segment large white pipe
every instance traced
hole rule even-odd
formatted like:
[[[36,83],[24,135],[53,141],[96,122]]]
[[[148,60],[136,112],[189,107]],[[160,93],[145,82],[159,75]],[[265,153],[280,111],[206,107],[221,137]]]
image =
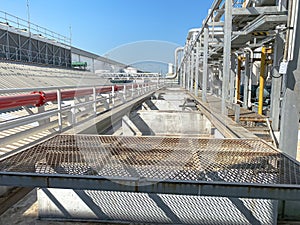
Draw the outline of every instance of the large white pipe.
[[[252,89],[251,91],[252,87],[252,71],[253,63],[254,53],[252,49],[248,47],[247,47],[243,49],[250,52],[250,62],[251,66],[250,70],[250,74],[248,82],[249,82],[248,85],[248,101],[247,99],[248,105],[247,103],[249,109],[251,106],[251,93]]]
[[[175,64],[174,73],[168,74],[167,74],[166,78],[169,79],[175,79],[177,77],[178,73],[178,56],[179,52],[184,50],[184,48],[182,47],[178,47],[177,49],[176,47],[175,54]]]

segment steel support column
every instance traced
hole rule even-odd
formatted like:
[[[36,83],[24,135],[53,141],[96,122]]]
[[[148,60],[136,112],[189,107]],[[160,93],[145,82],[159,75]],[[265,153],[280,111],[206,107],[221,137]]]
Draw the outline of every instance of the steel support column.
[[[223,72],[222,93],[222,100],[221,111],[223,115],[227,114],[226,105],[226,100],[228,99],[229,83],[230,68],[231,48],[231,43],[232,23],[232,1],[230,0],[226,0],[225,5],[225,13],[224,34],[224,38],[223,59]]]
[[[297,152],[298,133],[299,125],[300,98],[300,56],[299,58],[300,50],[300,42],[295,40],[294,47],[294,52],[293,59],[289,63],[286,76],[287,76],[287,84],[283,99],[280,128],[280,141],[279,146],[282,151],[288,154],[294,158],[296,158]],[[300,37],[300,12],[297,6],[297,17],[296,25],[294,28],[296,33],[295,37]]]
[[[219,97],[222,97],[222,89],[224,77],[221,62],[218,67],[219,77],[220,80],[222,80],[222,84],[216,86],[218,86],[217,96]],[[226,110],[226,106],[225,106],[224,110]],[[226,104],[226,102],[224,103]]]
[[[213,75],[214,75],[213,71],[213,67],[211,64],[208,68],[208,85],[209,93],[212,94],[213,94]]]
[[[208,27],[204,27],[204,43],[203,60],[203,72],[202,89],[202,98],[203,102],[206,102],[207,100],[207,86],[208,68],[208,37],[209,39],[208,31]]]
[[[273,130],[277,131],[279,130],[279,126],[280,104],[281,91],[282,77],[279,73],[279,66],[283,55],[284,41],[282,36],[278,33],[277,33],[275,41],[274,53],[274,57],[272,79],[271,101],[271,110],[272,126]]]
[[[190,93],[193,93],[194,83],[194,70],[195,66],[194,59],[195,58],[194,55],[195,55],[194,51],[195,49],[193,48],[191,52],[191,56],[190,67],[190,90],[189,88]]]
[[[198,98],[198,94],[199,80],[199,64],[200,50],[200,46],[199,39],[196,44],[196,59],[195,74],[195,87],[194,92],[195,96],[197,96]]]
[[[182,65],[182,87],[185,88],[186,88],[186,65],[185,61]]]
[[[190,88],[190,76],[191,78],[190,70],[191,64],[190,60],[191,62],[191,58],[192,57],[188,56],[187,61],[186,73],[187,77],[187,88],[186,88],[188,92]]]

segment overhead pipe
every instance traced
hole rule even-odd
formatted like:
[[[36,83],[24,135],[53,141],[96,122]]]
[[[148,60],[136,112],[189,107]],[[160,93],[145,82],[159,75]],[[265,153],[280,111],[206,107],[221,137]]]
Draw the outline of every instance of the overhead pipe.
[[[38,107],[43,105],[47,102],[53,101],[57,101],[57,93],[56,91],[50,92],[44,92],[40,91],[38,92],[32,92],[28,94],[17,95],[9,96],[0,96],[0,110],[9,109],[25,106],[34,106]],[[77,89],[61,91],[61,100],[65,100],[72,99],[76,97],[82,97],[84,96],[93,94],[93,89],[91,88],[87,88],[83,89]],[[121,90],[125,87],[120,85],[116,85],[114,86],[103,86],[96,88],[96,93],[98,94],[111,92],[112,90],[115,91]],[[137,84],[133,85],[137,87]]]
[[[184,51],[184,47],[179,47],[175,49],[175,70],[173,71],[176,71],[172,74],[170,75],[172,76],[166,76],[167,79],[175,79],[177,77],[178,73],[178,55],[181,50],[183,52]]]
[[[187,60],[188,55],[190,55],[193,47],[195,46],[197,41],[202,33],[203,33],[205,25],[207,24],[209,20],[213,15],[214,12],[217,7],[219,7],[223,0],[215,0],[213,3],[208,15],[207,16],[204,21],[203,20],[202,26],[197,35],[194,42],[192,44],[192,48],[190,49],[189,50],[184,56],[181,62],[180,66],[181,68],[185,60]]]

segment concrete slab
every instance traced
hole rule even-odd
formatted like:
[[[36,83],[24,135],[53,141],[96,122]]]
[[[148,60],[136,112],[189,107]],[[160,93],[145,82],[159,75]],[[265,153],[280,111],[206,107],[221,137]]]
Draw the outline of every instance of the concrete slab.
[[[131,119],[137,128],[141,131],[143,135],[164,135],[168,136],[172,135],[181,136],[209,136],[211,133],[211,124],[209,120],[202,114],[198,112],[175,112],[147,111],[138,111]]]

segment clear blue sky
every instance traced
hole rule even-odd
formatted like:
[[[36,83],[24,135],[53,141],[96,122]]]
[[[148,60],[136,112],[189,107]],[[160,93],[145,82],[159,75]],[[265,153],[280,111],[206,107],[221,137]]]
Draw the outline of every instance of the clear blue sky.
[[[205,18],[213,0],[29,0],[31,22],[32,22],[64,35],[69,36],[69,27],[72,26],[72,44],[76,47],[101,55],[103,55],[118,46],[133,42],[147,40],[156,40],[170,42],[180,45],[184,45],[188,30],[195,27],[200,27],[203,19]],[[22,18],[27,19],[27,0],[0,0],[1,10]]]

